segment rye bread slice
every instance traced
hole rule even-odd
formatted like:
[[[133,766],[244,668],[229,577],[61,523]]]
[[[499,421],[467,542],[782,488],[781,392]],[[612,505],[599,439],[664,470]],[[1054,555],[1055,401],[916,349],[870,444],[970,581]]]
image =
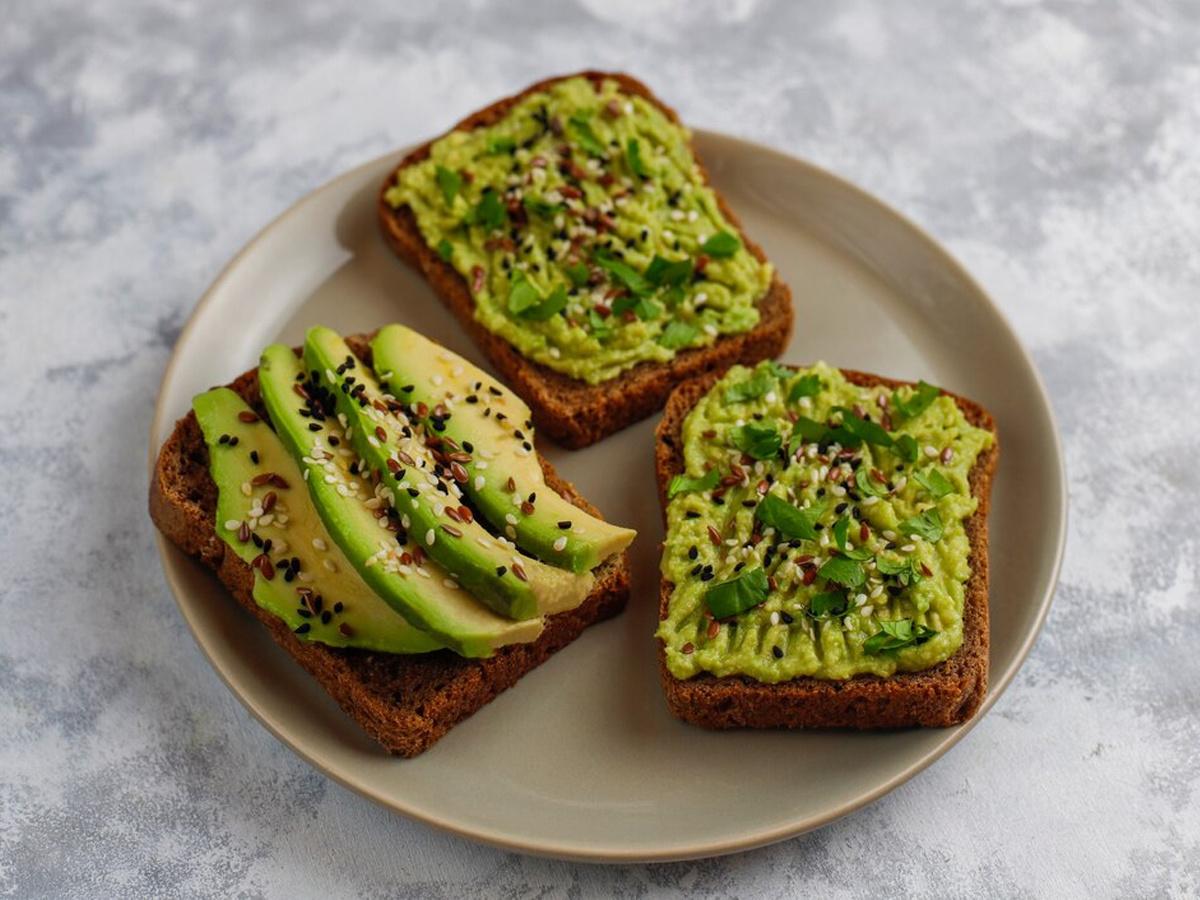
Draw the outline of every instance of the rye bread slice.
[[[252,597],[254,571],[226,547],[214,530],[218,492],[209,472],[207,447],[193,411],[180,419],[161,449],[151,481],[149,497],[150,516],[162,533],[174,544],[212,569],[238,602],[267,628],[274,640],[305,669],[365,731],[391,753],[413,758],[426,750],[456,724],[471,715],[578,636],[589,626],[622,611],[629,595],[629,570],[624,552],[596,569],[596,585],[580,607],[548,617],[545,629],[535,642],[502,647],[488,659],[466,659],[446,650],[420,655],[406,656],[325,646],[300,640],[282,621],[257,606]],[[589,514],[599,513],[538,454],[549,487]],[[255,369],[242,374],[229,386],[266,419]],[[347,341],[356,355],[369,363],[370,355],[366,337],[349,337]]]
[[[383,197],[401,169],[427,159],[433,140],[408,153],[382,186],[377,207],[384,237],[397,254],[424,275],[442,301],[491,362],[501,376],[531,407],[535,423],[542,432],[567,448],[582,448],[626,427],[660,409],[673,388],[682,381],[737,363],[751,364],[780,354],[790,338],[793,318],[790,290],[776,272],[766,295],[757,302],[761,320],[750,332],[719,338],[712,346],[681,351],[668,363],[644,362],[608,381],[593,386],[525,358],[512,345],[477,322],[468,282],[424,241],[410,207],[392,208]],[[681,124],[676,112],[660,100],[642,82],[622,73],[587,71],[543,80],[463,119],[451,131],[486,127],[500,120],[523,98],[570,77],[584,77],[598,84],[607,78],[618,82],[625,92],[641,96],[661,109],[672,122]],[[717,192],[718,205],[749,251],[766,263],[765,253],[743,231],[739,220]],[[707,170],[693,149],[705,183],[710,182]]]
[[[969,474],[969,483],[979,506],[965,524],[970,546],[971,575],[965,588],[963,645],[947,660],[927,670],[884,677],[861,675],[840,682],[806,677],[770,685],[742,676],[717,677],[706,673],[682,681],[667,670],[664,646],[658,641],[660,677],[670,711],[679,719],[708,728],[767,728],[836,727],[872,729],[912,726],[950,726],[964,722],[975,713],[986,694],[988,679],[988,515],[991,486],[1000,451],[998,438],[979,456]],[[669,479],[684,469],[681,435],[685,418],[694,405],[724,373],[716,372],[680,385],[669,398],[656,434],[655,460],[660,502],[665,519]],[[971,424],[997,434],[995,423],[989,412],[971,400],[943,391],[953,398]],[[906,383],[871,374],[842,370],[849,382],[865,387],[883,385],[894,388]],[[660,582],[660,620],[666,617],[673,584],[665,579]]]

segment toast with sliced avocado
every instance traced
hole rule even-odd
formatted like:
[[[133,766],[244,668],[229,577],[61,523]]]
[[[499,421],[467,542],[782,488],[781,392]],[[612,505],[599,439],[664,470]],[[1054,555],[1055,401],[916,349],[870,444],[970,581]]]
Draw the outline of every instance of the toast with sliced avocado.
[[[798,369],[769,362],[750,369],[739,366],[682,384],[672,393],[656,433],[656,470],[667,533],[662,557],[658,641],[661,678],[670,711],[684,721],[710,728],[949,726],[970,719],[986,695],[988,670],[988,505],[999,450],[995,422],[982,406],[922,382],[915,385],[820,364]]]
[[[634,533],[605,522],[535,451],[527,406],[475,366],[401,326],[388,326],[370,340],[313,328],[300,351],[277,344],[265,350],[259,366],[228,385],[198,395],[159,453],[150,489],[150,516],[169,540],[213,569],[235,597],[365,730],[391,752],[413,757],[595,622],[621,611],[630,587],[624,552]],[[485,418],[467,398],[482,391],[490,397]],[[390,359],[389,369],[373,368],[378,357]]]
[[[384,237],[396,253],[420,271],[503,377],[526,400],[541,431],[569,448],[588,445],[660,409],[676,383],[737,362],[748,364],[777,355],[787,345],[793,317],[789,290],[709,181],[708,175],[677,115],[640,82],[624,74],[589,71],[539,82],[464,119],[444,135],[407,154],[381,188],[378,211]]]

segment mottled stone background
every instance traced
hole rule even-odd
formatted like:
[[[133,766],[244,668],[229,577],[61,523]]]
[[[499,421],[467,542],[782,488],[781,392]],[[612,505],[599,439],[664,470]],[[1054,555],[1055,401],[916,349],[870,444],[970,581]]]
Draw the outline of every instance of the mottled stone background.
[[[0,483],[0,895],[361,896],[885,896],[905,890],[915,895],[1194,896],[1200,891],[1200,617],[1197,607],[1197,403],[1200,380],[1200,4],[1043,2],[799,3],[733,0],[424,4],[360,0],[338,12],[321,3],[0,2],[0,380]],[[165,588],[144,510],[145,438],[158,381],[182,322],[218,269],[259,227],[297,198],[351,165],[445,127],[460,114],[543,75],[588,65],[625,68],[640,74],[696,124],[752,138],[815,161],[859,183],[914,217],[950,247],[996,297],[1035,356],[1051,392],[1067,450],[1072,506],[1068,556],[1050,621],[1025,668],[991,714],[945,760],[880,802],[813,835],[733,858],[657,867],[602,868],[525,858],[462,842],[385,812],[315,773],[254,723],[203,660]]]

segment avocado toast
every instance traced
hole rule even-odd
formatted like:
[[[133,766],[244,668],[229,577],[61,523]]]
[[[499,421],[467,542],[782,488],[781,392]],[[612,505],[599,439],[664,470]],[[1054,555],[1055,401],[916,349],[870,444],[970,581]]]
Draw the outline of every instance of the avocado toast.
[[[995,423],[982,406],[925,384],[911,385],[864,373],[817,366],[797,370],[765,362],[752,371],[739,367],[681,384],[671,396],[656,434],[656,473],[668,532],[663,555],[658,639],[661,679],[671,713],[686,721],[710,728],[948,726],[970,719],[986,694],[988,665],[987,510],[998,453]]]
[[[787,343],[793,321],[790,292],[709,181],[708,176],[675,112],[630,76],[589,71],[539,82],[464,119],[447,134],[410,152],[382,187],[378,208],[383,234],[396,253],[420,271],[506,381],[529,403],[539,429],[567,447],[584,447],[660,409],[676,383],[737,362],[750,363],[777,355]]]
[[[594,623],[622,610],[630,585],[624,551],[634,532],[607,524],[535,451],[526,407],[516,396],[466,361],[402,326],[387,326],[370,338],[342,338],[327,329],[313,328],[302,351],[276,345],[267,349],[258,368],[199,396],[160,450],[150,489],[150,516],[169,540],[210,567],[237,599],[364,729],[390,752],[413,757]]]

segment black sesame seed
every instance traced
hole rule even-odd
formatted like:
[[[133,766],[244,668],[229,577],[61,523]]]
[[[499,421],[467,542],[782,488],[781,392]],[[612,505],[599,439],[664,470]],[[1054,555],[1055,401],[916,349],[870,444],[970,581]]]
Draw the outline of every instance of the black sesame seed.
[[[321,613],[321,620],[322,624],[329,624],[332,618],[332,615],[328,610]]]
[[[691,510],[685,511],[685,518],[690,519],[694,519],[699,517],[701,513]]]
[[[698,559],[698,548],[694,545],[689,548],[688,553],[688,557],[693,560]]]
[[[305,634],[310,631],[311,627],[310,623],[304,622],[294,630],[295,633],[300,634]]]
[[[344,609],[344,604],[340,601],[336,601],[333,607],[333,611],[336,613],[341,613]]]
[[[308,424],[308,429],[313,432],[319,431],[323,428],[319,423],[313,422]]]
[[[690,574],[692,576],[696,576],[700,574],[704,569],[703,565],[697,564],[691,569]]]
[[[791,624],[794,622],[794,618],[790,614],[786,612],[781,612],[780,617],[782,621],[786,624]]]
[[[259,455],[256,449],[250,452],[250,458],[252,462],[257,465],[260,461]]]
[[[712,580],[715,577],[713,572],[708,571],[704,571],[700,576],[701,580],[705,582]]]
[[[564,520],[557,523],[557,527],[561,530],[569,530],[572,526],[572,522],[568,520]]]
[[[508,569],[504,566],[500,566],[495,569],[497,576],[501,577],[505,575]]]
[[[777,659],[781,659],[783,656],[783,650],[778,646],[774,646],[772,649],[773,656]]]

